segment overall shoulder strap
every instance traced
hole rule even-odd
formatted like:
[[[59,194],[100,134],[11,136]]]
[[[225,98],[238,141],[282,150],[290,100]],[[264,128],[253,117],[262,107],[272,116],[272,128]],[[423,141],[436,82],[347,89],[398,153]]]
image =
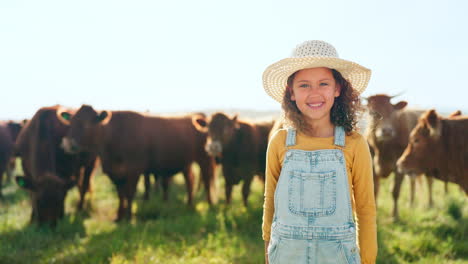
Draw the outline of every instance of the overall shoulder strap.
[[[341,147],[345,147],[345,131],[343,127],[341,126],[337,126],[335,127],[334,136],[334,144]]]
[[[287,132],[286,143],[286,147],[290,147],[296,145],[296,130],[292,128],[288,128]]]

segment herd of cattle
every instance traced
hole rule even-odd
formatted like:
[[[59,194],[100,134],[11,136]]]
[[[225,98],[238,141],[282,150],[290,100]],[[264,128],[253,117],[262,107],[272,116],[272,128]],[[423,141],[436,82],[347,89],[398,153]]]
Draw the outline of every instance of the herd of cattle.
[[[207,202],[211,205],[216,202],[216,167],[221,165],[225,183],[226,202],[230,204],[233,186],[243,181],[242,191],[243,203],[247,206],[251,182],[256,174],[264,182],[265,161],[269,135],[282,125],[281,121],[261,122],[249,122],[221,113],[211,115],[195,114],[177,117],[154,116],[128,111],[97,111],[87,104],[78,109],[68,109],[58,106],[40,108],[31,119],[21,123],[9,122],[0,124],[0,175],[7,174],[7,178],[11,179],[16,157],[20,157],[24,175],[15,177],[17,184],[30,192],[32,210],[31,223],[54,225],[64,214],[64,202],[68,190],[77,185],[81,197],[77,209],[82,209],[85,196],[90,187],[91,177],[99,159],[103,171],[115,185],[120,200],[116,221],[128,219],[132,216],[131,207],[140,175],[144,175],[145,189],[144,198],[148,200],[150,187],[150,175],[154,176],[156,181],[161,183],[164,199],[168,200],[168,190],[171,176],[181,172],[184,176],[189,206],[193,204],[194,175],[191,163],[196,162],[200,168],[200,177],[205,189]],[[393,217],[398,219],[398,199],[404,175],[410,175],[412,189],[411,202],[414,198],[414,177],[423,174],[427,177],[429,185],[429,204],[432,205],[432,178],[458,184],[468,195],[468,116],[464,116],[458,111],[447,117],[440,116],[433,110],[424,111],[406,109],[407,102],[391,103],[392,96],[379,94],[366,98],[369,117],[366,134],[373,157],[375,189],[376,196],[379,189],[379,179],[395,174],[395,182],[393,192],[394,206]],[[0,195],[3,180],[0,176]]]

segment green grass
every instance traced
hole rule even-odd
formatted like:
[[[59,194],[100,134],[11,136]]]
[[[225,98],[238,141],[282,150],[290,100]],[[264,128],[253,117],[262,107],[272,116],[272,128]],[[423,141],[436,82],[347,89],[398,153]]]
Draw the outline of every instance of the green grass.
[[[77,213],[75,209],[78,201],[78,193],[76,188],[69,192],[66,202],[66,216],[54,230],[29,226],[30,207],[28,194],[13,183],[8,183],[4,191],[5,199],[0,202],[0,263],[114,263],[263,263],[263,242],[261,238],[261,230],[263,195],[263,187],[258,180],[254,181],[248,209],[243,206],[239,186],[234,189],[233,205],[225,206],[223,179],[218,177],[218,204],[211,208],[207,204],[203,189],[196,191],[194,208],[186,206],[186,195],[182,176],[177,174],[171,186],[169,203],[163,202],[160,190],[153,187],[150,201],[143,201],[143,180],[139,183],[137,196],[133,204],[134,217],[131,221],[117,224],[112,221],[116,217],[117,199],[114,187],[105,175],[98,173],[93,180],[94,188],[93,194],[87,198],[85,212]],[[400,200],[400,221],[394,222],[391,215],[392,206],[391,189],[393,178],[383,180],[379,196],[378,225],[379,254],[377,263],[468,263],[468,212],[467,199],[457,186],[450,184],[450,194],[445,195],[442,182],[436,181],[434,185],[434,208],[428,208],[427,189],[424,183],[418,185],[416,204],[412,209],[409,205],[409,190],[408,181],[404,182]]]

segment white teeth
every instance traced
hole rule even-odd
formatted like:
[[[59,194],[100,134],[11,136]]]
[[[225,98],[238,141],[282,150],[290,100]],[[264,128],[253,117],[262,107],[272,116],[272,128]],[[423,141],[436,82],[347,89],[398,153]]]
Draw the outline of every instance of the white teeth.
[[[324,103],[317,103],[315,104],[307,104],[312,107],[317,107],[322,105]]]

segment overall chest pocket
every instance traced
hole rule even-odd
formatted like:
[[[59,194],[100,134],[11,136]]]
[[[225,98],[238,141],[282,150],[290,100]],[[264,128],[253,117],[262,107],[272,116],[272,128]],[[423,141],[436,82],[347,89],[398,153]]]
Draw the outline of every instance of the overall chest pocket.
[[[318,172],[307,172],[293,171],[290,173],[288,190],[289,208],[290,212],[297,215],[319,217],[333,215],[336,208],[336,171]]]

